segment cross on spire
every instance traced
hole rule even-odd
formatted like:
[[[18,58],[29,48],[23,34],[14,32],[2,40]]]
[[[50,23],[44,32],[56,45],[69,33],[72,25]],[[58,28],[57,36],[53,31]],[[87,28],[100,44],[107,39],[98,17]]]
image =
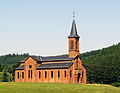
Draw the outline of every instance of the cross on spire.
[[[75,12],[73,10],[73,16],[75,16]]]

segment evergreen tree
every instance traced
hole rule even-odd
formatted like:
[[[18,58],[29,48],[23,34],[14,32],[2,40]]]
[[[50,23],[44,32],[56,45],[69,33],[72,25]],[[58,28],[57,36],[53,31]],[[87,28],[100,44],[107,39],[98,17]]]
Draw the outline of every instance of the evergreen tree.
[[[3,71],[3,82],[8,82],[8,77],[7,70],[6,66]]]
[[[10,66],[7,67],[7,72],[11,74],[12,74],[12,67]]]

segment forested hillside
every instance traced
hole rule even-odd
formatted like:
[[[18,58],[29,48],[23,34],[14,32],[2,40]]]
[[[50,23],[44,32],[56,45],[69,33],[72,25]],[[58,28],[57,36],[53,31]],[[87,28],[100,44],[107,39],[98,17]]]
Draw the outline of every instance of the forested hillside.
[[[104,49],[89,52],[81,54],[80,55],[80,56],[82,59],[83,64],[85,67],[87,71],[87,81],[90,83],[102,83],[107,84],[120,81],[120,43],[116,45],[113,45],[113,46],[106,48],[102,48]],[[1,65],[15,65],[11,68],[14,68],[19,65],[15,64],[16,63],[17,63],[25,58],[29,56],[29,54],[20,54],[22,55],[8,54],[10,55],[1,56],[0,59],[0,68],[1,72],[4,66]],[[14,69],[12,70],[14,71]],[[14,72],[12,73],[14,74]]]
[[[120,83],[120,42],[119,44],[111,46],[111,47],[101,49],[101,50],[94,51],[86,53],[80,55],[82,59],[84,65],[87,70],[87,78],[88,82],[105,83],[111,83],[119,81]]]
[[[17,63],[25,58],[29,56],[29,54],[27,53],[23,54],[19,54],[21,55],[15,54],[9,54],[4,56],[0,56],[0,64],[12,65],[13,64]]]

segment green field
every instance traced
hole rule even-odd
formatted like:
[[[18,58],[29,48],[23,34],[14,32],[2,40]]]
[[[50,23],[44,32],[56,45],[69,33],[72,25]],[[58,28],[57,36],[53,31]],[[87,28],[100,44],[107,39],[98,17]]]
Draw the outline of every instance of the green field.
[[[23,83],[7,82],[0,82],[0,93],[120,93],[120,88],[115,87],[108,85],[91,85],[87,84],[89,85],[75,84],[62,84],[46,83]]]

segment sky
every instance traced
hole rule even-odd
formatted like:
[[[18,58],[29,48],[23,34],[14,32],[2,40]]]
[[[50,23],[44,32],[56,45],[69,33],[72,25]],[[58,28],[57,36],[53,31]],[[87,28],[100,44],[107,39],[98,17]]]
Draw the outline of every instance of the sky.
[[[28,53],[31,55],[49,56],[54,55],[58,55],[67,54],[68,52],[68,38],[67,38],[70,33],[73,17],[73,16],[72,12],[75,11],[75,19],[78,33],[80,37],[79,43],[80,47],[80,53],[84,53],[90,51],[104,48],[120,42],[120,0],[0,0],[0,55],[5,55],[11,53],[20,53],[18,54]]]

